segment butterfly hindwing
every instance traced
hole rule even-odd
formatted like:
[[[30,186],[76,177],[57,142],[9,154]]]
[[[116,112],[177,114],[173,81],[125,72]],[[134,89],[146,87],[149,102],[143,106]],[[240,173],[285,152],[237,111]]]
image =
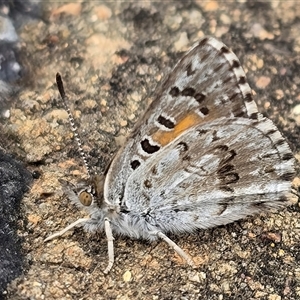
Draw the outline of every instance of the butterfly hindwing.
[[[193,227],[198,228],[205,228],[225,224],[262,210],[283,206],[290,189],[290,181],[294,174],[294,160],[290,153],[290,149],[272,122],[266,118],[259,121],[243,118],[221,118],[203,125],[199,125],[181,135],[173,143],[160,151],[155,159],[151,158],[128,178],[124,195],[124,201],[130,210],[142,212],[147,211],[149,223],[165,218],[170,222],[158,222],[169,228],[160,228],[165,231],[172,231],[172,228],[181,228],[184,232],[191,225],[187,220],[195,216],[197,220],[193,220]]]

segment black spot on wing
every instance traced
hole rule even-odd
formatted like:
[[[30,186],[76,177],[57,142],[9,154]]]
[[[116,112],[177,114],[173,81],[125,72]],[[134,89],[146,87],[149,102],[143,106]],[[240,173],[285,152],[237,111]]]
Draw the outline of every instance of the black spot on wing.
[[[178,97],[179,96],[193,97],[196,101],[197,102],[200,104],[205,100],[206,96],[206,95],[201,92],[197,92],[193,87],[185,87],[181,92],[179,88],[174,86],[170,89],[169,94],[174,98]],[[205,115],[207,115],[209,111],[207,107],[203,107],[199,110]],[[215,88],[219,87],[218,86],[217,84]]]
[[[220,52],[219,53],[223,55],[224,54],[228,53],[231,51],[225,46],[223,46],[220,50]]]
[[[157,167],[155,164],[150,170],[153,175],[157,175],[158,173]]]
[[[152,187],[152,184],[150,180],[146,179],[144,182],[144,187],[148,189]]]
[[[230,184],[238,182],[239,178],[240,178],[237,172],[233,172],[235,171],[235,167],[233,163],[230,163],[234,158],[237,154],[234,150],[229,150],[228,146],[224,145],[220,145],[214,148],[217,150],[221,150],[222,152],[222,156],[221,160],[219,164],[219,167],[217,171],[217,176],[222,186],[226,186]]]
[[[186,155],[182,157],[182,161],[191,161],[191,156],[190,155]]]
[[[232,69],[237,68],[241,67],[240,66],[240,65],[239,61],[235,60],[233,60],[232,63],[231,67]]]
[[[172,87],[169,93],[172,97],[178,97],[180,93],[180,91],[178,87]]]
[[[134,170],[138,168],[140,166],[140,162],[137,160],[133,160],[130,164],[132,169]]]
[[[287,172],[283,174],[280,176],[280,180],[281,179],[285,181],[291,181],[294,177],[295,176],[294,172]]]
[[[244,111],[239,108],[236,110],[232,110],[232,112],[235,118],[236,117],[244,117],[245,115],[245,111]]]
[[[257,113],[252,113],[249,117],[249,118],[254,120],[258,119],[258,113],[256,112]]]
[[[289,160],[293,158],[293,154],[291,153],[285,153],[282,157],[283,160]]]
[[[230,150],[224,157],[222,160],[222,165],[227,164],[234,159],[234,158],[237,154],[235,150]]]
[[[218,141],[220,138],[221,137],[218,137],[216,129],[214,132],[213,130],[213,135],[212,142]]]
[[[245,76],[241,76],[239,79],[238,83],[240,84],[244,84],[247,83]]]
[[[208,40],[208,38],[204,38],[199,42],[198,47],[202,47],[206,45]]]
[[[183,89],[181,93],[182,96],[188,96],[193,97],[195,93],[196,92],[194,88],[190,87],[187,87]]]
[[[205,100],[206,96],[202,93],[196,93],[194,97],[196,101],[200,104],[201,103]]]
[[[252,102],[253,101],[253,97],[251,93],[247,93],[244,98],[245,100],[245,102]]]
[[[164,116],[160,115],[157,120],[159,124],[163,125],[164,126],[169,129],[173,129],[175,126],[174,122],[169,119],[165,118]]]
[[[145,140],[141,141],[141,146],[144,151],[149,154],[152,154],[158,151],[161,148],[157,145],[151,145],[149,140],[147,139],[143,139]]]
[[[228,208],[228,204],[219,204],[218,207],[219,211],[217,213],[219,216],[223,214],[226,210]]]
[[[197,130],[197,131],[200,136],[205,134],[210,131],[205,129],[204,129],[201,129]]]
[[[263,158],[267,158],[267,159],[272,157],[274,155],[271,153],[267,153],[259,156],[261,157],[259,158],[265,159]]]
[[[225,174],[230,172],[234,170],[234,166],[229,164],[223,166],[216,172],[220,175]]]
[[[277,147],[282,145],[285,144],[285,140],[283,138],[278,140],[277,140],[274,145]]]
[[[234,193],[234,189],[228,186],[221,186],[219,187],[220,189],[221,190],[225,192]]]
[[[230,148],[226,145],[216,145],[218,146],[214,147],[214,150],[217,150],[226,151]]]
[[[185,142],[179,142],[177,145],[177,146],[180,150],[180,152],[184,152],[188,151],[189,147],[188,146]]]
[[[234,102],[237,96],[238,97],[240,94],[236,92],[237,93],[233,93],[229,98],[230,101]]]
[[[231,172],[233,173],[229,173],[222,175],[220,175],[219,179],[220,179],[222,183],[228,185],[228,184],[232,184],[238,182],[240,178],[238,174],[239,173]]]
[[[210,110],[206,107],[203,107],[199,109],[202,114],[206,116],[207,114],[208,116],[209,111]]]

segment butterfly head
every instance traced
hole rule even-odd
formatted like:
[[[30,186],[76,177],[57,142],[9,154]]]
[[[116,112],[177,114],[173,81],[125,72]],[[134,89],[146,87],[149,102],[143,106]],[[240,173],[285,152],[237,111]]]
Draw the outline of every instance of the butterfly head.
[[[70,200],[78,207],[86,210],[90,213],[96,209],[101,207],[103,203],[103,197],[104,175],[94,175],[87,180],[79,182],[75,185],[69,182],[64,180],[60,180],[61,185],[62,183],[63,190],[67,195]]]

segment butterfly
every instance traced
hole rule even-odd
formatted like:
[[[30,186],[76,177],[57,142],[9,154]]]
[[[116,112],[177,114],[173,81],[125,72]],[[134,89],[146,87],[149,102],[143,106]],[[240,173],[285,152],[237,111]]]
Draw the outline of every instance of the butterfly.
[[[237,57],[221,42],[211,37],[205,37],[198,42],[186,53],[156,90],[154,98],[143,117],[139,120],[124,145],[118,152],[105,173],[101,175],[90,175],[88,181],[75,184],[62,180],[63,189],[71,201],[88,212],[91,217],[78,220],[63,230],[47,238],[49,240],[80,224],[88,231],[105,230],[107,236],[109,261],[104,273],[109,273],[114,262],[113,233],[124,235],[133,238],[153,241],[160,238],[165,241],[183,258],[192,266],[194,260],[167,236],[171,234],[190,233],[199,230],[226,224],[266,210],[280,208],[286,204],[291,191],[291,180],[295,174],[293,155],[287,143],[272,121],[259,113],[245,74]],[[83,160],[87,163],[70,110],[66,106]],[[64,103],[66,98],[61,77],[57,74],[57,84]]]

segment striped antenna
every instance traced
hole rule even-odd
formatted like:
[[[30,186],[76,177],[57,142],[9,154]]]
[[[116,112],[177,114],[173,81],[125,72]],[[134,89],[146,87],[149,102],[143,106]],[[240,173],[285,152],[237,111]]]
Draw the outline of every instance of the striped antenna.
[[[89,177],[91,177],[90,169],[87,162],[87,158],[85,152],[83,151],[82,144],[81,140],[79,135],[77,126],[75,124],[74,118],[69,107],[67,103],[67,97],[65,93],[62,79],[60,74],[58,72],[56,75],[56,81],[59,92],[62,99],[62,102],[66,111],[67,111],[71,129],[74,133],[75,138],[77,143],[79,152],[86,168]]]

